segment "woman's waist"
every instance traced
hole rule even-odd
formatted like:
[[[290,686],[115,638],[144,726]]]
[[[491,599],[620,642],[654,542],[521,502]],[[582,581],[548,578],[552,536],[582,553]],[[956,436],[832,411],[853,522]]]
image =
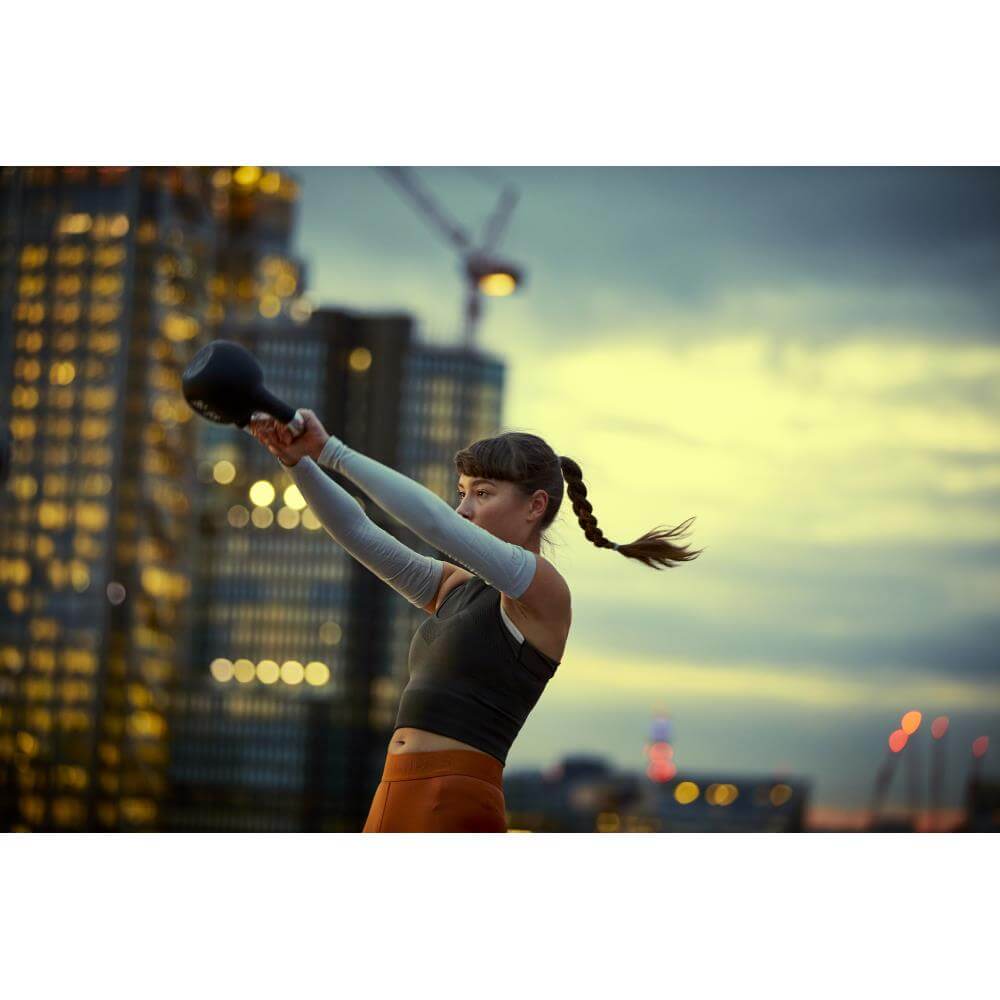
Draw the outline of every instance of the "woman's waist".
[[[398,727],[394,733],[385,761],[382,778],[388,781],[459,774],[471,776],[488,781],[502,790],[503,762],[491,754],[470,745],[443,735],[414,727]]]
[[[490,754],[470,744],[448,736],[428,730],[410,726],[402,726],[394,729],[387,753],[392,754],[414,752],[424,752],[440,750],[465,750],[493,758]]]

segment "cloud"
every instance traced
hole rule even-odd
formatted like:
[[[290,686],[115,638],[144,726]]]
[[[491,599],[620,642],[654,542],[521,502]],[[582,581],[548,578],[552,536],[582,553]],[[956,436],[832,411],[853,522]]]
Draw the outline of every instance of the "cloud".
[[[710,700],[716,704],[729,702],[736,706],[752,703],[783,704],[815,712],[837,713],[852,709],[893,712],[906,703],[947,706],[951,710],[1000,711],[1000,686],[989,686],[965,680],[920,675],[900,678],[893,670],[874,668],[862,676],[847,676],[834,665],[803,662],[788,666],[765,662],[737,664],[670,657],[655,659],[624,655],[616,648],[595,649],[593,645],[567,655],[545,696],[550,707],[597,702],[609,707],[618,702],[655,704],[658,700],[677,704],[690,700]],[[885,683],[886,675],[893,675],[893,683]]]
[[[704,339],[735,322],[797,336],[831,338],[848,329],[930,333],[945,339],[961,334],[996,338],[1000,317],[1000,293],[995,278],[1000,262],[1000,171],[988,169],[525,168],[499,171],[518,185],[522,194],[502,250],[527,269],[524,294],[493,305],[483,328],[503,343],[530,326],[540,333],[536,346],[553,340],[582,343],[601,337],[608,326],[657,326],[663,337],[694,335]],[[299,242],[312,262],[311,281],[319,297],[370,307],[409,306],[436,330],[455,334],[463,289],[456,252],[411,204],[372,170],[352,168],[304,168]],[[492,211],[497,192],[454,167],[418,170],[418,176],[449,216],[475,233]]]

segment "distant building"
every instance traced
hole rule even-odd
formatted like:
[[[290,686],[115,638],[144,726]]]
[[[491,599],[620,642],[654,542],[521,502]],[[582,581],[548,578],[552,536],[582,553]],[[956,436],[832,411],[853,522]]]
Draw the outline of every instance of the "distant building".
[[[979,776],[978,771],[968,782],[966,793],[966,819],[958,828],[958,832],[1000,832],[1000,779]]]
[[[547,771],[517,771],[505,775],[505,796],[510,827],[548,832],[797,832],[803,830],[810,783],[796,778],[771,779],[755,776],[681,774],[671,781],[651,782],[645,775],[614,771],[600,757],[569,757]]]
[[[13,442],[6,499],[0,506],[0,815],[5,829],[154,829],[167,791],[167,705],[188,650],[192,542],[196,533],[191,515],[193,422],[178,392],[179,375],[206,329],[208,296],[205,284],[216,248],[211,177],[201,168],[32,167],[0,169],[0,421],[9,424]]]

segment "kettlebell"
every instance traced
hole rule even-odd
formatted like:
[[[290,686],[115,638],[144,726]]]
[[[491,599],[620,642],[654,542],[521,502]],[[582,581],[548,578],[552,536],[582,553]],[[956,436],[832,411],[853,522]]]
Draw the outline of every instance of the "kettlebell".
[[[255,411],[268,414],[286,425],[295,417],[295,410],[268,390],[263,383],[263,371],[257,359],[243,346],[233,341],[215,340],[206,345],[194,356],[182,375],[182,391],[187,402],[198,414],[216,423],[234,424],[243,430]]]

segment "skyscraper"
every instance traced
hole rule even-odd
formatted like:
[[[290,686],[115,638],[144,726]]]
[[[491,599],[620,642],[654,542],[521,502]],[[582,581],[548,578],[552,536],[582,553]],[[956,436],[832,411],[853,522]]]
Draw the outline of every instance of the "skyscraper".
[[[149,829],[157,827],[167,788],[167,714],[181,665],[189,660],[191,579],[197,532],[190,499],[195,493],[195,423],[179,392],[180,372],[225,314],[210,283],[218,260],[229,264],[227,205],[215,172],[203,168],[35,167],[4,168],[0,176],[0,405],[12,437],[8,500],[0,511],[0,601],[0,809],[5,827],[37,829]],[[288,181],[271,172],[268,199],[286,202],[292,194]]]

